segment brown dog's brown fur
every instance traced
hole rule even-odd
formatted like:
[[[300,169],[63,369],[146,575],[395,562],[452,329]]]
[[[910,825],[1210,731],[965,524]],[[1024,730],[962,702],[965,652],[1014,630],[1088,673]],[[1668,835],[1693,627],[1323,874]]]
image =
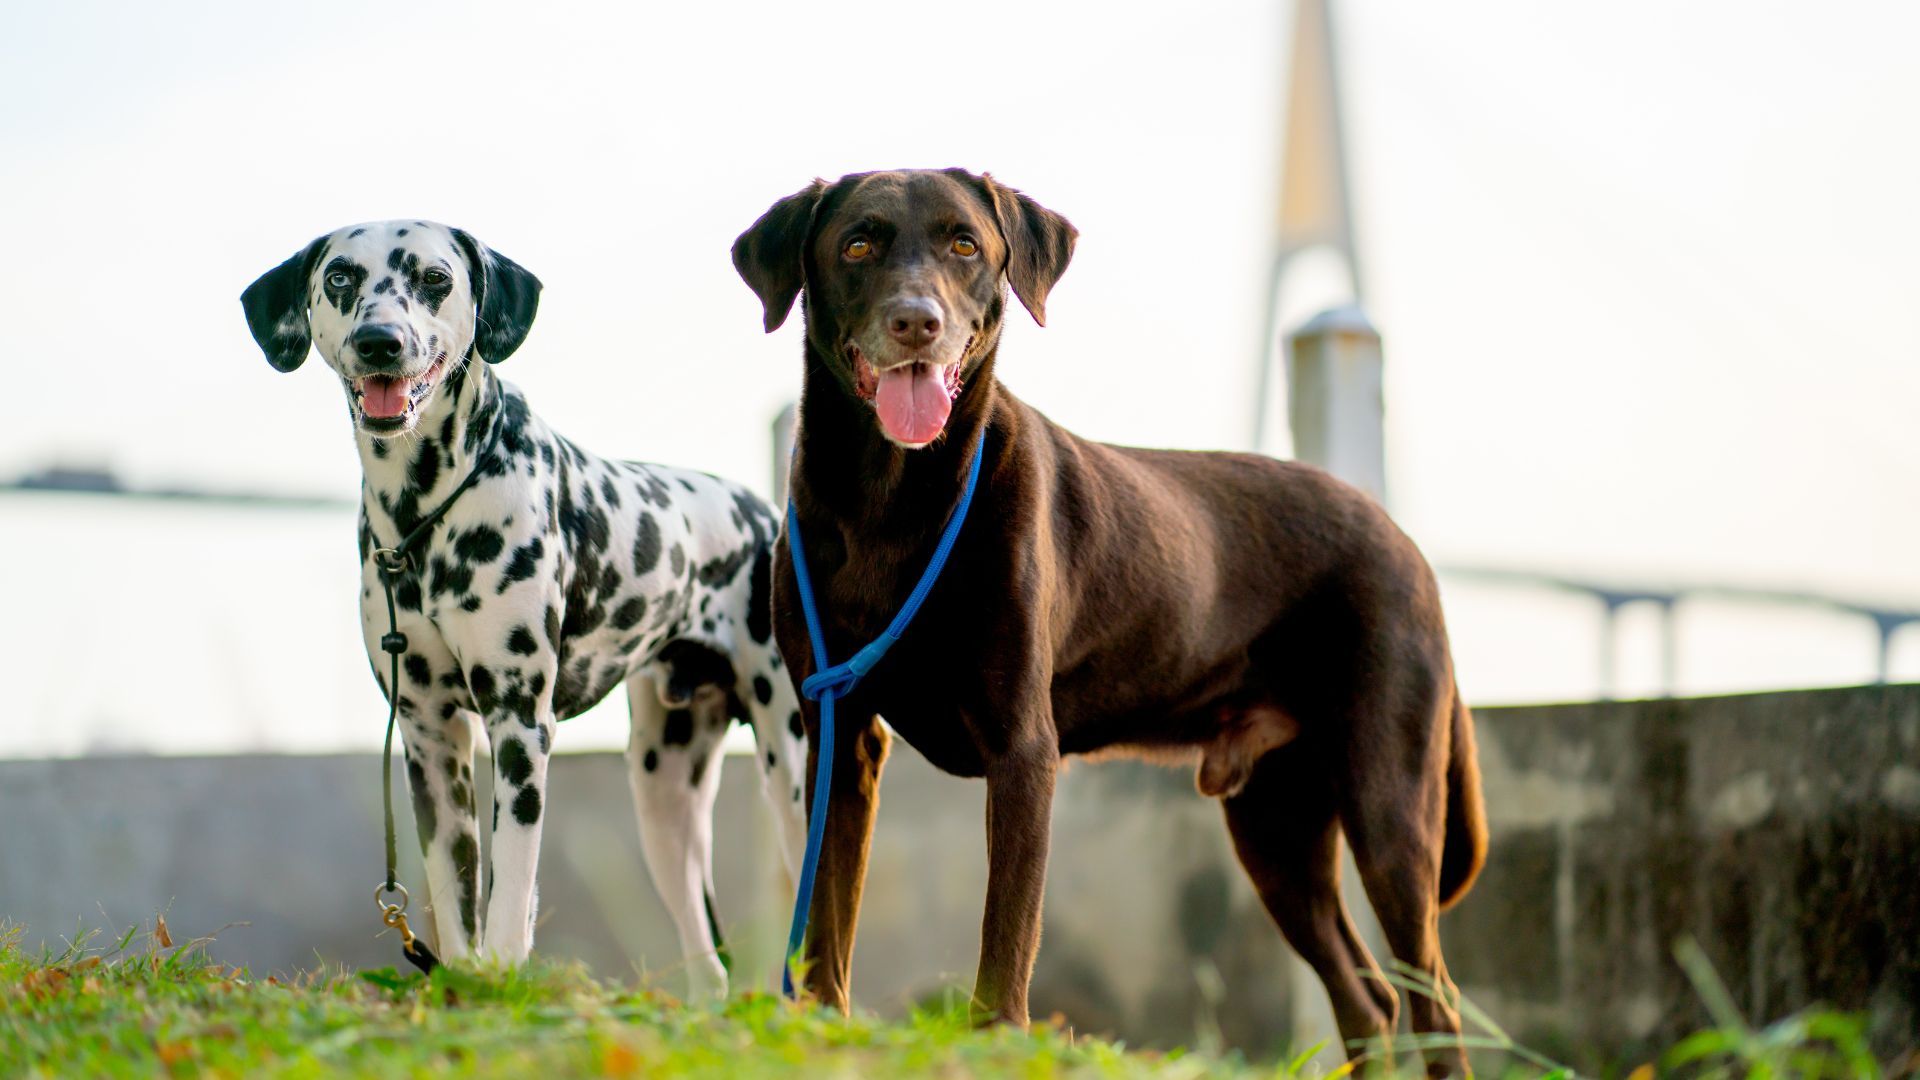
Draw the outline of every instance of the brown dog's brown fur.
[[[1338,894],[1338,840],[1345,834],[1395,956],[1448,986],[1435,917],[1467,889],[1484,859],[1486,839],[1470,717],[1456,687],[1434,576],[1414,545],[1368,497],[1315,468],[1253,455],[1128,449],[1078,439],[1014,397],[994,377],[1006,288],[1043,324],[1046,295],[1069,261],[1075,232],[1065,220],[987,177],[950,171],[862,174],[812,186],[777,204],[735,243],[735,265],[761,298],[769,331],[805,296],[806,370],[792,483],[830,658],[846,659],[883,629],[917,581],[961,488],[970,453],[984,439],[979,491],[945,573],[905,638],[843,703],[829,817],[807,941],[808,985],[824,1000],[845,1008],[854,931],[888,737],[877,715],[941,769],[986,779],[989,882],[975,998],[993,1016],[1025,1024],[1028,984],[1039,939],[1054,780],[1062,755],[1121,752],[1198,761],[1197,787],[1221,799],[1237,853],[1279,928],[1325,983],[1345,1039],[1390,1034],[1399,1003],[1356,933]],[[880,370],[934,354],[854,345],[906,294],[934,301],[952,327],[963,380],[941,439],[915,450],[890,442],[861,392],[854,356]],[[774,625],[797,686],[814,668],[784,536],[774,578]],[[1448,1003],[1417,996],[1409,1002],[1416,1031],[1457,1033],[1459,1020]],[[1435,1055],[1435,1070],[1464,1069],[1458,1050]]]

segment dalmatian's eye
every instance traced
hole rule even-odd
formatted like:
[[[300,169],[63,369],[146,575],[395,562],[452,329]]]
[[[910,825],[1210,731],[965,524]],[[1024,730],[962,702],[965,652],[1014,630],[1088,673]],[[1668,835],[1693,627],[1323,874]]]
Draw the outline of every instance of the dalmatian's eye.
[[[425,284],[433,286],[441,286],[449,283],[451,279],[447,272],[438,268],[430,268],[422,273],[422,280]]]
[[[848,242],[843,251],[844,255],[849,259],[856,260],[863,258],[871,253],[872,247],[870,241],[863,237],[856,237]]]
[[[969,236],[961,235],[955,237],[951,244],[951,250],[955,255],[963,257],[970,257],[976,254],[978,250],[977,243]]]
[[[328,287],[335,289],[347,289],[352,283],[351,275],[343,271],[335,271],[328,274],[326,280]]]

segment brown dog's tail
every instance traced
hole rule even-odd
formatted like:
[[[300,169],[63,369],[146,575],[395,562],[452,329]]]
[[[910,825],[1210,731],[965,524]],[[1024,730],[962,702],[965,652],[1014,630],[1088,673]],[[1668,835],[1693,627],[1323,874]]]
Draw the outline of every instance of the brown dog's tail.
[[[1440,874],[1440,907],[1445,910],[1465,895],[1484,864],[1488,846],[1488,835],[1472,719],[1456,685],[1453,692],[1450,757],[1447,774],[1448,786],[1445,833]]]

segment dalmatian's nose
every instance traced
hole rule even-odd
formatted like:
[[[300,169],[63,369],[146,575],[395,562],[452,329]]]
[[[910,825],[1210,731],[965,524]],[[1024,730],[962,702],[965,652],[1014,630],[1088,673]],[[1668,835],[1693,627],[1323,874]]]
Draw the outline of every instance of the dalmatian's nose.
[[[352,335],[350,343],[363,361],[374,367],[396,367],[402,357],[405,347],[404,337],[398,327],[390,325],[367,325],[359,328]]]

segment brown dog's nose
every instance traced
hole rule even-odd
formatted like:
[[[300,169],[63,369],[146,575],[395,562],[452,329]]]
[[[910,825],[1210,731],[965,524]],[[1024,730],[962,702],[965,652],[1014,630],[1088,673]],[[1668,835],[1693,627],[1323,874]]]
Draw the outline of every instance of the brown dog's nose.
[[[939,305],[931,297],[909,297],[893,302],[886,311],[887,328],[890,336],[899,343],[910,348],[919,348],[931,343],[940,335],[942,324],[942,314]]]

